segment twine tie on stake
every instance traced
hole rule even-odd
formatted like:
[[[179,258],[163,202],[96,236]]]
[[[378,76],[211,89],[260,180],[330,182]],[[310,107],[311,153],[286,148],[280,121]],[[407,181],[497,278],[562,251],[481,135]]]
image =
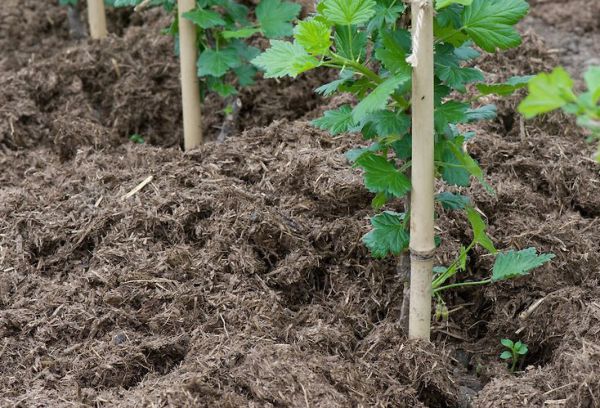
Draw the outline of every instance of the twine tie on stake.
[[[413,22],[414,26],[412,33],[412,53],[406,58],[406,62],[410,64],[415,69],[418,65],[418,60],[417,56],[419,51],[420,37],[422,29],[424,17],[425,9],[430,6],[430,0],[412,0],[412,7],[415,7],[419,9],[417,16],[416,22]]]

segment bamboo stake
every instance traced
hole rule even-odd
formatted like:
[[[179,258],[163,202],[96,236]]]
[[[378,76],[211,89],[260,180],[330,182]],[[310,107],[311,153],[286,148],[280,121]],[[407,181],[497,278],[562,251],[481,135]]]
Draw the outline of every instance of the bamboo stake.
[[[434,238],[434,102],[433,39],[433,9],[432,0],[413,0],[412,5],[413,54],[407,59],[413,66],[412,117],[412,177],[410,235],[411,268],[410,295],[409,337],[429,340],[431,328],[432,274],[435,247]]]
[[[196,65],[197,63],[198,51],[196,44],[196,29],[194,24],[190,21],[184,18],[183,14],[195,8],[196,0],[178,0],[179,18],[180,63],[181,65],[181,78],[183,113],[184,135],[184,150],[187,151],[196,147],[202,143],[202,129],[200,95]]]
[[[104,4],[104,0],[87,0],[88,16],[89,23],[90,29],[90,34],[93,39],[102,39],[106,37],[108,33],[107,29],[105,8]]]

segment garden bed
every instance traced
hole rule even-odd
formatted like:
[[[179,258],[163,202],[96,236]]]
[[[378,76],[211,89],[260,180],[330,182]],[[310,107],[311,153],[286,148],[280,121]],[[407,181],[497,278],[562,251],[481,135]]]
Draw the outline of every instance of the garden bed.
[[[210,143],[184,155],[178,148],[181,132],[178,66],[170,38],[157,35],[167,21],[157,10],[138,15],[122,11],[113,15],[115,36],[102,43],[70,41],[65,10],[45,2],[7,0],[0,13],[0,211],[0,406],[348,407],[542,407],[596,407],[600,402],[600,173],[589,146],[574,122],[559,113],[526,122],[514,111],[521,95],[499,103],[499,118],[473,128],[479,134],[468,147],[495,186],[496,197],[477,186],[471,190],[477,205],[489,220],[489,232],[499,248],[532,246],[557,255],[552,263],[532,273],[531,277],[487,287],[462,289],[448,294],[449,320],[435,323],[431,344],[408,341],[398,323],[403,291],[392,260],[373,260],[359,240],[368,227],[372,195],[363,188],[360,175],[348,165],[343,153],[362,141],[356,136],[333,137],[310,126],[308,120],[345,101],[316,99],[312,90],[332,76],[327,70],[294,82],[262,81],[243,94],[239,133],[222,144]],[[527,33],[520,49],[481,59],[477,66],[501,79],[547,70],[567,55],[584,65],[594,54],[583,40],[574,49],[562,50],[563,43],[544,43],[571,33],[570,27],[583,27],[588,38],[600,38],[600,25],[586,13],[564,14],[564,8],[532,0],[532,15],[520,28]],[[446,248],[437,256],[446,265],[461,242],[468,242],[467,223],[459,214],[443,213],[436,225]],[[498,357],[501,338],[522,339],[531,349],[517,375],[511,375]],[[205,104],[205,133],[214,139],[222,122],[221,103],[216,97]],[[491,262],[476,252],[468,261],[471,277],[484,276]],[[151,182],[127,199],[123,197],[151,175]],[[564,6],[581,11],[589,2],[567,1]],[[147,142],[140,146],[128,141],[135,132]]]

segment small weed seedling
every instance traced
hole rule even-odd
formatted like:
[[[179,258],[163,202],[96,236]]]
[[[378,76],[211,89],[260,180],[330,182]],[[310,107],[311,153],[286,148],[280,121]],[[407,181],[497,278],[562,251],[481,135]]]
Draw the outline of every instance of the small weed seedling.
[[[404,212],[383,211],[371,218],[372,229],[362,239],[375,258],[391,255],[401,256],[408,251],[411,213],[406,200],[412,188],[409,173],[413,162],[411,124],[411,87],[412,68],[406,60],[412,50],[408,8],[404,3],[396,0],[323,0],[318,3],[315,14],[297,24],[294,30],[294,41],[273,40],[269,49],[252,61],[271,78],[295,77],[304,72],[320,67],[333,68],[339,72],[339,78],[316,89],[317,93],[328,96],[338,93],[352,93],[359,102],[354,106],[347,105],[325,112],[324,116],[314,121],[314,125],[334,135],[357,131],[369,142],[368,146],[348,151],[347,158],[357,167],[363,170],[365,187],[374,194],[372,205],[375,210],[381,210],[392,199],[405,199]],[[489,52],[517,47],[522,41],[514,25],[527,14],[529,6],[524,0],[437,0],[434,24],[434,49],[435,161],[431,164],[446,190],[436,196],[439,205],[445,209],[463,211],[473,230],[473,240],[461,249],[456,260],[451,265],[436,267],[431,289],[437,303],[443,305],[442,292],[452,288],[482,285],[519,277],[554,258],[552,254],[538,254],[535,248],[498,252],[487,233],[484,218],[468,197],[460,193],[475,179],[493,194],[478,163],[468,152],[467,142],[477,136],[472,131],[465,131],[464,124],[495,118],[495,105],[471,106],[479,97],[492,94],[506,96],[527,85],[531,77],[514,77],[501,84],[486,84],[484,72],[465,64],[481,55],[478,49]],[[456,281],[456,274],[467,271],[467,255],[477,246],[496,256],[490,278],[474,281]],[[465,96],[468,88],[478,92],[473,96]]]
[[[578,124],[589,130],[590,134],[588,141],[600,140],[600,67],[590,67],[584,75],[584,79],[587,86],[587,91],[578,95],[574,93],[573,88],[574,82],[567,71],[560,66],[549,73],[541,73],[529,82],[529,95],[523,100],[518,109],[527,119],[561,108],[565,113],[576,115]],[[600,143],[596,155],[596,160],[600,162]]]
[[[500,354],[500,358],[507,361],[510,361],[511,365],[510,372],[514,373],[518,363],[528,352],[528,346],[520,341],[514,342],[509,339],[502,339],[501,344],[507,349]]]

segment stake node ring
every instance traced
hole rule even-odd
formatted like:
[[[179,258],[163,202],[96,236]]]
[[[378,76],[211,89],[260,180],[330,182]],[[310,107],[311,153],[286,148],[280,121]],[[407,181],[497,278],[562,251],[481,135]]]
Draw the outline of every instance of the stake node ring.
[[[411,248],[410,250],[411,260],[420,261],[427,261],[432,260],[435,256],[435,248],[431,250],[425,251],[419,251]]]

